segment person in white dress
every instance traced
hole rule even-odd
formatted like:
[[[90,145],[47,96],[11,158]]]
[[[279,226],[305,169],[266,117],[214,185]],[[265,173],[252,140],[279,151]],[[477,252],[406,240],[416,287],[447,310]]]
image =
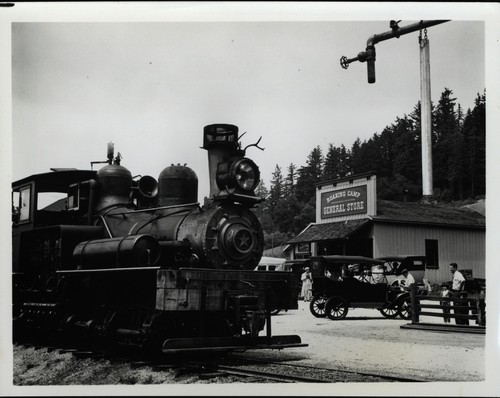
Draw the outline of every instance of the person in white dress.
[[[302,296],[304,301],[310,301],[312,297],[312,276],[309,267],[306,267],[303,274],[301,276],[302,283],[302,287],[301,296]]]

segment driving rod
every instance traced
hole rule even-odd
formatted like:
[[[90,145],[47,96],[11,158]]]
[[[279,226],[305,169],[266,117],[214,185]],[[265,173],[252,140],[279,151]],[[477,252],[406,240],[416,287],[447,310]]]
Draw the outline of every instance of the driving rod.
[[[398,38],[403,35],[429,27],[447,22],[450,20],[422,20],[416,23],[402,27],[399,27],[395,21],[391,21],[390,26],[392,30],[377,34],[368,37],[366,51],[360,53],[354,58],[349,59],[345,56],[341,57],[340,62],[341,66],[345,69],[347,69],[350,63],[355,62],[353,61],[367,62],[368,83],[375,83],[375,44],[395,37]]]

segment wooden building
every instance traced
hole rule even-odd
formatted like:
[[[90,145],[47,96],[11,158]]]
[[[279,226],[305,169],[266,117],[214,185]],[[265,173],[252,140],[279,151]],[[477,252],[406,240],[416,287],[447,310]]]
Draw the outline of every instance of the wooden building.
[[[378,257],[397,255],[425,255],[427,259],[425,277],[432,283],[439,283],[450,280],[449,263],[456,262],[460,269],[472,270],[473,278],[485,278],[485,218],[482,214],[465,208],[415,202],[402,202],[377,200],[376,189],[376,174],[366,173],[330,181],[326,181],[316,185],[316,222],[309,225],[298,235],[289,242],[290,257],[294,259],[307,258],[312,255],[325,255],[336,254]]]

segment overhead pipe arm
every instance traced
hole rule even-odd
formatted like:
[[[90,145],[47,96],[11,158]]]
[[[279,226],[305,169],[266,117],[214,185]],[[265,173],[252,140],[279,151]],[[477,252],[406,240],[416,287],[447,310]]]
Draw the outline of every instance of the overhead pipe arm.
[[[398,38],[403,35],[429,27],[450,21],[451,20],[430,20],[426,21],[422,20],[420,22],[408,25],[404,27],[399,27],[398,24],[401,21],[391,21],[390,24],[391,30],[379,34],[375,34],[369,37],[367,41],[366,51],[360,53],[354,58],[349,59],[344,56],[341,57],[340,62],[342,68],[347,69],[350,63],[357,61],[363,62],[367,61],[368,83],[375,83],[375,63],[376,57],[375,48],[375,44],[395,37]]]

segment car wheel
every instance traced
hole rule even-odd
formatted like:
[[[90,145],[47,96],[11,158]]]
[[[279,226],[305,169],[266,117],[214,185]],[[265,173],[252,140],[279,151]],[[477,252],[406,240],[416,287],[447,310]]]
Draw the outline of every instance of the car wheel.
[[[379,310],[384,317],[390,319],[396,318],[399,313],[399,308],[395,307],[388,307],[386,308],[380,308]]]
[[[411,310],[411,302],[408,300],[410,299],[406,299],[399,305],[398,310],[398,315],[403,319],[407,320],[411,319],[412,315]]]
[[[315,296],[317,297],[313,297],[312,301],[310,303],[310,312],[316,317],[320,318],[322,317],[326,317],[325,306],[326,301],[326,297],[322,296]]]
[[[327,316],[332,320],[340,320],[345,318],[348,312],[348,303],[346,299],[340,296],[334,296],[327,299],[325,306],[325,311]]]

